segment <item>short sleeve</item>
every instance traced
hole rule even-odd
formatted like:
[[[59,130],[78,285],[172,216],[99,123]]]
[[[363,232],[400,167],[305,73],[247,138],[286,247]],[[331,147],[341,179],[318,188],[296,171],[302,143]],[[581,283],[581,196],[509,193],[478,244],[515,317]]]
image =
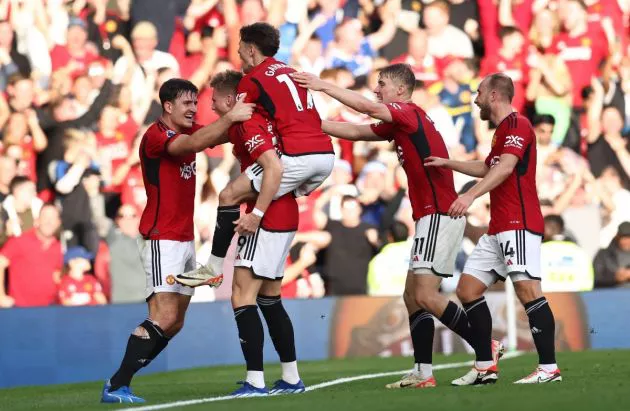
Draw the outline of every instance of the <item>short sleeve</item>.
[[[396,125],[400,128],[405,130],[409,130],[416,129],[417,127],[416,111],[412,107],[411,105],[393,102],[386,105],[392,117],[392,124]]]
[[[389,141],[393,140],[394,127],[394,123],[387,123],[382,121],[378,121],[380,122],[372,123],[370,126],[372,130],[376,135]]]
[[[239,83],[237,90],[237,99],[240,94],[245,93],[247,94],[244,101],[248,103],[254,103],[258,100],[260,93],[258,86],[253,82],[251,77],[245,76]]]
[[[272,137],[267,131],[264,126],[255,116],[253,118],[242,123],[239,128],[239,134],[240,144],[243,144],[253,161],[256,161],[260,155],[269,150],[273,150],[274,148]]]
[[[10,237],[8,241],[6,242],[4,246],[0,251],[0,255],[4,256],[10,262],[14,260],[19,256],[20,252],[20,248],[17,242],[18,237]]]
[[[146,138],[144,148],[146,154],[151,158],[163,157],[167,155],[167,149],[168,145],[184,134],[182,134],[172,130],[160,131],[162,130],[156,130],[146,135]]]
[[[500,154],[512,154],[517,156],[521,160],[530,144],[533,142],[533,134],[531,128],[527,122],[517,117],[514,122],[513,126],[508,128],[505,132],[505,136],[503,140],[503,146],[501,147]]]

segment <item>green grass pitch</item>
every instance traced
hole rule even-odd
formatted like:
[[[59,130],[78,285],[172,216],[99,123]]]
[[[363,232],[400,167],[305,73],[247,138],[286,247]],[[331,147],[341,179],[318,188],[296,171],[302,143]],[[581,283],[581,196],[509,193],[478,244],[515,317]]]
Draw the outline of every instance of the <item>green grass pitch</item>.
[[[394,381],[395,377],[378,378],[341,384],[302,394],[223,401],[166,409],[264,411],[290,410],[295,411],[322,410],[328,411],[401,410],[449,410],[511,411],[520,410],[589,411],[630,410],[630,351],[592,351],[577,353],[561,353],[557,356],[565,380],[560,383],[532,386],[516,386],[511,383],[532,371],[537,361],[536,355],[530,354],[501,361],[499,381],[496,385],[477,387],[450,387],[450,381],[467,371],[467,367],[439,370],[435,372],[439,387],[430,389],[385,390],[384,384]],[[148,400],[147,406],[186,400],[223,396],[237,388],[234,382],[244,377],[244,367],[230,366],[170,372],[138,377],[133,384],[134,392]],[[128,407],[99,404],[102,381],[88,383],[6,389],[0,391],[0,410],[108,410]],[[411,366],[412,358],[356,358],[352,359],[301,363],[300,368],[301,375],[307,386],[344,377],[401,370]],[[280,375],[279,365],[269,365],[266,371],[267,384],[271,385]],[[469,356],[456,355],[447,357],[436,356],[435,363],[450,363],[468,360]]]

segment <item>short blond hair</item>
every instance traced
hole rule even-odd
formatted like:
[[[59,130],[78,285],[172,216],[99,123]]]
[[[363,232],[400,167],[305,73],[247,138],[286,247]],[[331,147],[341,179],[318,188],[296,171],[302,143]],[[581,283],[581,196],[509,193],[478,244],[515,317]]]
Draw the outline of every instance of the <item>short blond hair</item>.
[[[153,38],[157,39],[158,33],[157,35],[157,30],[154,24],[148,21],[139,21],[133,28],[131,32],[131,39],[138,38]]]

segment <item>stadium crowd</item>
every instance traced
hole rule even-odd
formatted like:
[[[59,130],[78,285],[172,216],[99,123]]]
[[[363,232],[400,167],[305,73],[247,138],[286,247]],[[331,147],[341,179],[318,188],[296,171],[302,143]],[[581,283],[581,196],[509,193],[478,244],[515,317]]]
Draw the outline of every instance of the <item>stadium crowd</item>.
[[[444,138],[453,159],[485,159],[492,143],[493,129],[479,119],[473,102],[478,79],[492,72],[505,72],[515,83],[514,108],[530,117],[538,138],[538,188],[546,224],[542,255],[545,291],[579,291],[630,284],[630,1],[624,0],[119,0],[0,0],[0,201],[0,307],[143,302],[145,277],[136,246],[139,218],[146,200],[137,150],[144,131],[161,112],[157,91],[163,82],[176,76],[188,79],[200,88],[197,123],[207,124],[218,117],[211,110],[212,91],[208,84],[214,73],[230,68],[239,69],[238,28],[262,20],[281,29],[281,49],[275,57],[302,71],[307,71],[372,98],[379,69],[393,62],[409,63],[418,79],[413,100],[427,112]],[[334,141],[338,160],[326,185],[308,197],[299,197],[300,227],[286,265],[283,297],[316,298],[326,295],[400,295],[404,286],[413,225],[404,174],[390,143]],[[197,194],[195,221],[199,262],[208,260],[220,190],[239,172],[229,145],[206,150],[196,157]],[[471,207],[458,264],[459,270],[489,222],[489,198],[480,198]],[[315,105],[323,119],[361,123],[370,120],[320,93],[314,93]],[[229,286],[217,290],[199,289],[193,301],[229,297]],[[471,179],[456,173],[456,188],[461,192],[471,187]],[[443,284],[444,291],[454,290],[457,276]]]

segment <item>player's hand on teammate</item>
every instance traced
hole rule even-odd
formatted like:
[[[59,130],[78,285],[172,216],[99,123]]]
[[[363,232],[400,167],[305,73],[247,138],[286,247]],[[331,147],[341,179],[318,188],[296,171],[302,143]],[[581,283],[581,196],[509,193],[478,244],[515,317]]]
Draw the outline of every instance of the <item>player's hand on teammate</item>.
[[[448,159],[432,156],[425,158],[424,165],[426,166],[439,167],[443,167],[447,165],[447,163]]]
[[[465,217],[467,211],[473,202],[475,198],[471,194],[466,193],[459,196],[451,205],[448,212],[448,215],[455,218]]]
[[[291,74],[292,79],[301,86],[315,91],[320,91],[326,87],[326,81],[322,80],[317,76],[313,74],[304,72],[296,72]]]
[[[252,116],[254,110],[255,104],[251,103],[245,103],[244,100],[246,93],[242,93],[237,99],[237,101],[230,111],[226,114],[232,122],[240,122],[249,120]]]
[[[259,226],[262,218],[252,213],[249,213],[242,216],[235,222],[236,224],[235,231],[240,235],[252,234],[255,233]]]

